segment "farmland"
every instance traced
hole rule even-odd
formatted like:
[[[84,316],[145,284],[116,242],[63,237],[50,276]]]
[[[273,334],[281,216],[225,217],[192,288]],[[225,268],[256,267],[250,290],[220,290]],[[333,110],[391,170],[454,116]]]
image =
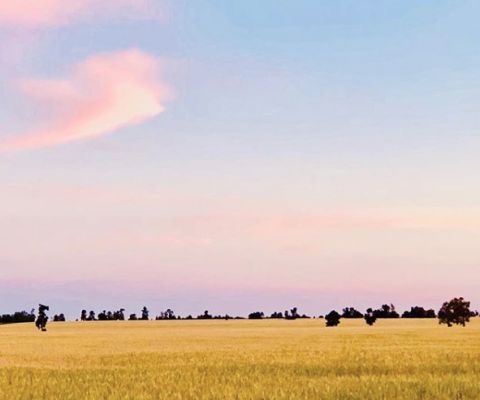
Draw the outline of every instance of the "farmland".
[[[301,399],[478,399],[480,395],[480,320],[475,317],[466,328],[439,326],[436,320],[380,320],[372,327],[366,326],[363,320],[343,320],[337,328],[325,328],[324,320],[196,321],[67,322],[49,324],[47,333],[37,332],[32,324],[0,325],[0,399]]]

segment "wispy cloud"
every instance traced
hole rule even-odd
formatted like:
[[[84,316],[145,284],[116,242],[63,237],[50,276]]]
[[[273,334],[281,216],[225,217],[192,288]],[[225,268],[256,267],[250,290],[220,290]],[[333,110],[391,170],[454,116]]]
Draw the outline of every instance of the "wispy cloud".
[[[159,16],[158,8],[156,4],[155,0],[16,0],[14,1],[4,1],[0,2],[0,26],[10,28],[31,29],[51,27],[67,25],[76,21],[84,17],[90,17],[102,15],[111,16],[138,17],[155,17]]]
[[[123,127],[142,122],[159,114],[164,110],[163,103],[168,94],[168,89],[159,76],[160,60],[137,49],[131,49],[125,51],[101,54],[93,56],[71,69],[70,76],[64,79],[25,80],[20,83],[20,88],[30,100],[38,102],[39,106],[52,114],[42,129],[35,129],[7,137],[0,141],[0,151],[7,151],[45,147],[67,142],[92,138],[104,135]]]

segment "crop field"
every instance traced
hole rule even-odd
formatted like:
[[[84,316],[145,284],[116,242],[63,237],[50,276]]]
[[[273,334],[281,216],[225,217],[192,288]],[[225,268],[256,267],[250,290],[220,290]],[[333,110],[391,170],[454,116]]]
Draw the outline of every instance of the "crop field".
[[[205,321],[182,321],[82,322],[50,323],[46,333],[37,332],[32,324],[0,325],[0,399],[10,399],[278,399],[480,399],[480,320],[475,317],[466,328],[439,326],[436,320],[379,320],[374,327],[367,327],[363,320],[342,320],[338,328],[325,328],[323,320]]]

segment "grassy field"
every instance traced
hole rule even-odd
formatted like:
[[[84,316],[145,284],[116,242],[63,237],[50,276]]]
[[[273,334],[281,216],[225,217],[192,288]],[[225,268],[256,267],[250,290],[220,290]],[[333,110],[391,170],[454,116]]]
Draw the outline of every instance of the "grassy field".
[[[439,326],[435,320],[379,320],[375,326],[367,327],[363,321],[344,321],[336,328],[324,328],[324,320],[267,321],[182,321],[51,323],[47,333],[37,332],[32,324],[25,324],[0,326],[0,399],[23,399],[275,399],[480,399],[480,320],[476,317],[467,328]]]

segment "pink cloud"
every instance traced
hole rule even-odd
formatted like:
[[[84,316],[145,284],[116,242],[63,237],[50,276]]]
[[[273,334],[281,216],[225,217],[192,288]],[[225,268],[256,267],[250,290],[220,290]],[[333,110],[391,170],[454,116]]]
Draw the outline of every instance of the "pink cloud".
[[[158,16],[158,11],[154,0],[16,0],[14,1],[4,1],[0,2],[0,26],[4,26],[16,28],[36,28],[60,26],[69,24],[82,17],[92,17],[100,15],[113,16],[138,17],[143,17],[154,18]]]
[[[0,151],[7,151],[45,147],[72,141],[89,139],[107,134],[124,127],[139,123],[156,116],[164,110],[163,101],[168,97],[168,90],[159,77],[159,59],[138,50],[133,49],[125,51],[110,53],[93,56],[73,68],[69,77],[65,79],[25,80],[20,83],[20,88],[30,100],[37,101],[37,108],[51,113],[48,124],[44,128],[32,130],[5,138],[0,143]]]

